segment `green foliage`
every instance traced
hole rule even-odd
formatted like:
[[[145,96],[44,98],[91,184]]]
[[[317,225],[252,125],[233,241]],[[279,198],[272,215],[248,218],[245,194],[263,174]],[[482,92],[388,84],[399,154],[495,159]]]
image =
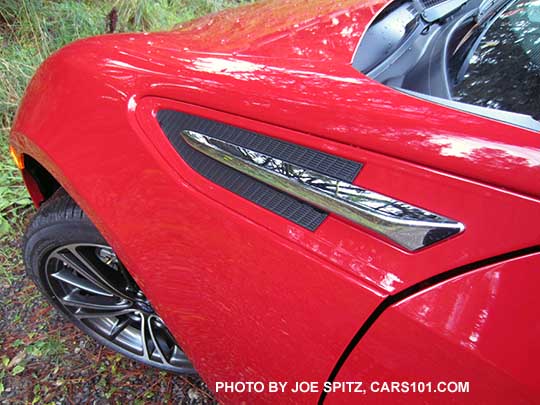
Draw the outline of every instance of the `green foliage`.
[[[116,13],[115,32],[142,31],[157,31],[170,29],[176,24],[209,13],[247,1],[229,0],[0,0],[0,41],[2,45],[0,49],[0,286],[5,283],[9,284],[13,281],[9,275],[10,269],[19,258],[14,238],[21,234],[23,219],[30,210],[30,200],[24,187],[19,173],[12,162],[8,152],[8,135],[13,118],[25,89],[36,69],[53,51],[77,39],[107,33],[108,16],[114,9]]]
[[[38,290],[23,278],[20,238],[29,215],[33,210],[30,199],[8,151],[8,136],[15,113],[28,83],[39,65],[55,50],[77,39],[106,33],[108,29],[109,15],[114,8],[117,18],[115,32],[168,30],[176,24],[230,6],[238,5],[242,1],[226,0],[0,0],[0,269],[0,299],[4,310],[0,318],[0,326],[6,333],[0,335],[0,346],[3,350],[0,356],[0,397],[8,396],[7,402],[14,403],[51,404],[64,402],[80,389],[81,384],[89,384],[93,396],[114,403],[123,403],[127,401],[119,401],[114,397],[127,398],[132,402],[146,403],[171,385],[171,390],[164,395],[170,398],[177,383],[169,378],[169,384],[155,386],[156,378],[144,368],[135,371],[136,380],[146,379],[147,384],[133,385],[123,380],[134,378],[134,364],[114,354],[101,361],[101,349],[72,329],[71,335],[65,335],[65,325],[55,316],[45,316],[48,305],[39,296]],[[95,365],[74,355],[80,348],[81,340],[97,354]]]
[[[25,367],[24,366],[19,364],[14,367],[13,368],[11,372],[12,375],[17,375],[24,371]]]
[[[22,180],[9,155],[7,141],[9,130],[17,107],[28,83],[39,64],[56,49],[78,38],[103,33],[105,28],[106,2],[82,2],[73,0],[63,1],[29,0],[4,0],[0,5],[0,40],[3,44],[0,53],[0,247],[0,275],[10,282],[9,269],[14,263],[9,259],[13,257],[13,249],[9,244],[15,234],[20,234],[24,217],[31,202],[23,185]]]
[[[37,341],[29,345],[25,348],[26,352],[31,356],[39,358],[42,357],[46,358],[49,361],[54,361],[60,358],[64,354],[66,353],[66,348],[64,344],[61,339],[57,336],[50,336],[42,340]]]
[[[118,27],[119,31],[153,31],[170,29],[176,24],[210,13],[216,12],[226,8],[253,1],[247,0],[156,0],[152,1],[144,0],[116,0],[113,5],[118,11]]]

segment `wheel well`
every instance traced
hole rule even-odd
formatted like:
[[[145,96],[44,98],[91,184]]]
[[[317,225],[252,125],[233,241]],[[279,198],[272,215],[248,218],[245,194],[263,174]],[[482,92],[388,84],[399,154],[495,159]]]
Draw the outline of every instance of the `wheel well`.
[[[56,179],[35,159],[28,155],[24,155],[24,163],[23,176],[28,189],[36,205],[39,205],[51,197],[56,190],[60,188],[60,185]]]

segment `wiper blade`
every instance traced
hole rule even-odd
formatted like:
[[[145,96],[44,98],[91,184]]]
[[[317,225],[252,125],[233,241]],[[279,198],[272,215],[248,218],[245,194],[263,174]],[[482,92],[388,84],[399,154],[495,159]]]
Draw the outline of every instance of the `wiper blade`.
[[[450,15],[456,11],[469,1],[467,0],[448,0],[431,7],[425,8],[422,12],[421,17],[428,23],[432,23],[436,21],[446,17]]]
[[[491,18],[493,14],[497,12],[504,6],[514,0],[483,0],[481,4],[479,5],[478,9],[477,24],[481,24],[487,20],[487,19]]]

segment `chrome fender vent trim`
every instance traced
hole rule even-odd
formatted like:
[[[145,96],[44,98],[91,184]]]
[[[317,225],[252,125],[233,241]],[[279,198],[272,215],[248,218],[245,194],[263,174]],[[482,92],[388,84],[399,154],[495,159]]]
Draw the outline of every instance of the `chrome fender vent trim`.
[[[194,149],[207,156],[246,175],[326,211],[334,213],[361,225],[389,239],[408,250],[415,251],[464,231],[464,225],[458,222],[381,194],[356,186],[352,184],[279,159],[214,137],[189,130],[182,130],[181,135],[185,142]]]
[[[229,125],[174,110],[159,110],[156,117],[164,134],[181,159],[196,172],[211,182],[253,203],[298,225],[311,231],[315,231],[324,221],[328,217],[327,213],[309,204],[240,172],[209,157],[188,145],[180,134],[183,130],[187,129],[202,133],[212,133],[224,140],[233,143],[274,156],[278,156],[283,160],[294,162],[301,162],[310,168],[323,172],[327,171],[346,180],[346,177],[353,179],[360,168],[360,164],[299,146]]]

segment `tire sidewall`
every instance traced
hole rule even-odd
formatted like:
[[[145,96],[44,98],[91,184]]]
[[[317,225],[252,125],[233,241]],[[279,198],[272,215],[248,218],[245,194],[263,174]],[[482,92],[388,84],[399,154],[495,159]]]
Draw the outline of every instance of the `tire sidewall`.
[[[85,221],[75,221],[73,219],[64,223],[55,223],[42,227],[27,237],[24,250],[24,261],[27,273],[42,291],[49,297],[56,301],[56,297],[52,292],[48,284],[45,273],[45,263],[51,252],[60,247],[65,245],[79,243],[89,243],[107,245],[107,243],[95,228],[94,226]]]
[[[154,368],[174,373],[187,374],[196,373],[194,369],[188,368],[182,371],[164,365],[152,364],[147,364],[129,351],[109,341],[77,318],[61,304],[49,285],[46,273],[46,262],[50,254],[55,250],[63,246],[73,244],[92,244],[110,246],[96,228],[64,190],[60,189],[48,201],[43,204],[29,226],[24,241],[23,256],[27,274],[34,282],[50,304],[56,308],[65,318],[99,343],[133,360]]]

